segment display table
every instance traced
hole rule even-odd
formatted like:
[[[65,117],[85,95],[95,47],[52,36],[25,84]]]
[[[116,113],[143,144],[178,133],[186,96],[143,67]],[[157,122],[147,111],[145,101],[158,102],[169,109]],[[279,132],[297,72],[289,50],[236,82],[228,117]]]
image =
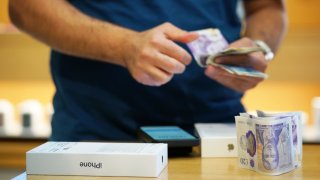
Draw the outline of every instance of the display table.
[[[34,180],[47,180],[64,179],[68,180],[91,179],[117,179],[122,180],[126,179],[130,180],[143,179],[141,180],[154,179],[159,179],[163,180],[167,179],[174,180],[185,180],[189,179],[193,180],[204,179],[249,179],[253,180],[256,179],[260,180],[273,179],[289,180],[294,179],[319,179],[320,175],[320,145],[303,145],[303,163],[302,167],[291,172],[278,176],[270,176],[262,175],[256,172],[245,169],[240,168],[237,162],[237,158],[202,158],[198,155],[193,156],[189,157],[183,157],[169,158],[169,163],[167,169],[163,172],[159,178],[140,178],[118,177],[98,177],[76,176],[51,176],[29,175],[27,179]],[[26,178],[25,174],[16,179],[24,179]]]

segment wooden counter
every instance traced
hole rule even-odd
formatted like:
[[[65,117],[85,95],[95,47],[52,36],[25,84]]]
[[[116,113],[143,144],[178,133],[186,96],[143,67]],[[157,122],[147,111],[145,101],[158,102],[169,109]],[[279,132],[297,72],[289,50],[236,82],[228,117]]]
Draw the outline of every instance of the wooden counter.
[[[169,158],[169,162],[167,170],[163,172],[159,178],[140,178],[108,177],[93,177],[71,176],[45,176],[33,175],[28,176],[28,179],[33,180],[40,180],[44,179],[48,180],[63,179],[69,180],[82,179],[96,180],[103,179],[135,180],[140,179],[144,180],[153,179],[159,179],[164,180],[168,179],[179,180],[189,180],[206,179],[224,179],[228,180],[233,179],[269,180],[270,179],[275,180],[279,179],[283,180],[300,179],[319,179],[320,175],[320,145],[304,145],[303,150],[303,163],[302,167],[285,174],[278,176],[270,176],[262,175],[256,172],[245,169],[240,168],[237,163],[237,158],[200,158],[199,156],[178,158]]]

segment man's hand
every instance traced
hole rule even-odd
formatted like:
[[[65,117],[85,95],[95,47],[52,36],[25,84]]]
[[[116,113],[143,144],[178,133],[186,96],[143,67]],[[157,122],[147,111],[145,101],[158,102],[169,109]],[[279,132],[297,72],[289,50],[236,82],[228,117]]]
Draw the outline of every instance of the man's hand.
[[[165,23],[161,25],[149,30],[137,34],[137,37],[130,37],[128,49],[123,51],[127,53],[124,56],[124,64],[135,80],[145,85],[156,86],[162,85],[170,81],[175,74],[183,73],[187,65],[191,62],[192,58],[188,52],[176,44],[175,42],[187,43],[194,40],[199,36],[195,33],[189,33],[178,28],[169,23]]]
[[[284,35],[287,28],[287,17],[285,7],[285,0],[270,0],[266,1],[252,0],[248,1],[243,1],[246,14],[245,20],[246,26],[244,36],[248,38],[243,38],[231,44],[230,47],[251,47],[255,45],[249,38],[258,40],[262,40],[268,44],[275,54]],[[258,78],[234,75],[214,66],[209,66],[205,72],[207,76],[230,88],[240,92],[243,92],[254,87],[263,80]],[[222,57],[216,60],[217,63],[228,64],[250,67],[263,72],[267,69],[267,63],[261,51],[244,56],[238,56]]]
[[[243,92],[254,87],[264,79],[260,78],[244,76],[241,76],[229,73],[221,68],[209,65],[205,72],[205,74],[210,78],[217,81],[223,85],[239,92]],[[264,73],[267,67],[267,62],[262,52],[255,52],[247,55],[236,55],[220,57],[216,59],[216,62],[220,64],[225,64],[239,66],[250,67]],[[254,42],[248,38],[243,38],[230,44],[229,48],[251,47],[255,46]]]

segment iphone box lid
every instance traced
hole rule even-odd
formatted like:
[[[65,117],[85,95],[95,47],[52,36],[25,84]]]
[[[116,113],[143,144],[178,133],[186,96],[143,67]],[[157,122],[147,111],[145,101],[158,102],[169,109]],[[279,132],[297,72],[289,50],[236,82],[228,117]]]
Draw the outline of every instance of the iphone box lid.
[[[168,161],[167,150],[167,144],[155,143],[106,143],[84,142],[48,142],[31,150],[26,153],[26,173],[36,175],[69,175],[92,176],[123,176],[146,177],[158,177],[163,169],[167,166]]]
[[[196,131],[200,138],[201,150],[201,156],[204,157],[237,157],[238,153],[237,152],[237,142],[236,129],[235,124],[230,124],[232,123],[227,124],[217,123],[196,123],[195,125]]]

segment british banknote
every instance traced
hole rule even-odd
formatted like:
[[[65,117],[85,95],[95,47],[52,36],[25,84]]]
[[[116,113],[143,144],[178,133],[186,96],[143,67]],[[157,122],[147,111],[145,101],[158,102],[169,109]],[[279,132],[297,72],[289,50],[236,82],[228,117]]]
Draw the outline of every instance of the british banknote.
[[[211,29],[207,29],[196,31],[199,35],[198,39],[187,44],[187,45],[191,51],[195,59],[199,66],[204,67],[208,66],[207,65],[207,60],[208,56],[217,54],[218,53],[222,51],[228,47],[228,43],[224,37],[221,33],[219,29],[215,29],[209,28]]]
[[[290,171],[301,166],[302,154],[302,141],[298,140],[301,135],[299,119],[298,113],[270,114],[260,111],[259,111],[257,116],[250,115],[242,112],[240,115],[235,117],[236,122],[238,146],[239,163],[240,167],[254,170],[263,174],[272,175],[279,175]]]
[[[299,112],[293,112],[275,113],[271,113],[265,112],[258,110],[257,113],[258,117],[276,117],[283,118],[287,117],[291,119],[293,144],[293,150],[294,164],[295,168],[300,167],[302,163],[302,157],[303,153],[302,144],[302,123],[301,118],[302,120],[301,113]]]
[[[256,147],[256,140],[254,126],[254,120],[248,117],[244,116],[236,116],[236,125],[237,135],[238,151],[239,163],[240,167],[245,168],[252,170],[256,170],[256,158],[257,152]]]
[[[263,50],[259,47],[252,47],[232,48],[228,48],[229,44],[228,43],[222,34],[219,29],[205,29],[197,31],[199,35],[198,39],[192,42],[187,44],[193,55],[196,61],[200,67],[207,67],[208,65],[212,65],[217,66],[225,70],[230,73],[245,76],[249,76],[256,77],[264,79],[268,77],[267,74],[263,73],[252,68],[248,67],[233,66],[225,64],[219,64],[215,62],[216,57],[227,56],[242,55]]]

